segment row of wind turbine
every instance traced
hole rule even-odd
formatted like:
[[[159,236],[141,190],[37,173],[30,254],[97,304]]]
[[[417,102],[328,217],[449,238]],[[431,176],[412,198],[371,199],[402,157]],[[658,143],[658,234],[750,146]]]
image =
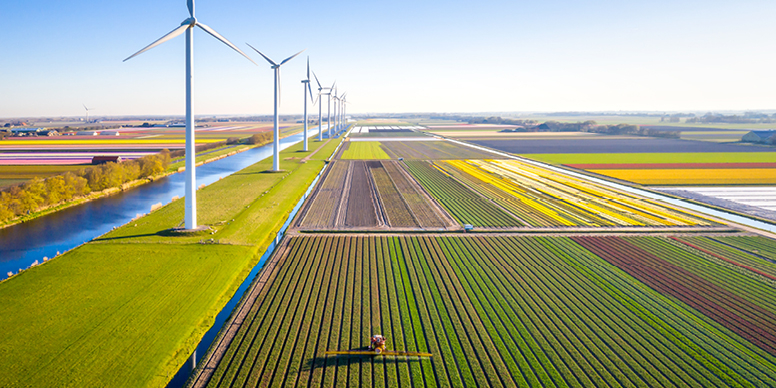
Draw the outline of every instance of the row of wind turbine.
[[[178,27],[124,60],[125,62],[186,32],[186,73],[185,77],[186,89],[186,132],[185,155],[186,174],[185,181],[185,209],[184,226],[186,230],[198,230],[197,220],[195,158],[195,129],[193,99],[193,30],[198,27],[237,52],[254,64],[259,65],[237,47],[214,30],[198,21],[195,16],[195,7],[194,0],[187,0],[189,15]],[[279,160],[279,139],[278,106],[280,99],[280,67],[303,52],[303,50],[287,58],[278,64],[249,44],[247,44],[269,62],[275,73],[274,100],[273,171],[280,171]],[[312,90],[310,86],[310,78],[309,59],[308,57],[307,79],[301,82],[306,83],[305,94],[304,135],[304,149],[308,151],[307,138],[307,90],[312,100]],[[315,76],[319,86],[318,96],[314,102],[319,100],[323,89]],[[319,110],[319,140],[321,140],[321,126],[320,107]],[[329,115],[329,134],[331,139],[331,120]],[[84,104],[87,114],[87,122],[89,110]],[[332,84],[332,88],[328,88],[329,94],[334,87]]]

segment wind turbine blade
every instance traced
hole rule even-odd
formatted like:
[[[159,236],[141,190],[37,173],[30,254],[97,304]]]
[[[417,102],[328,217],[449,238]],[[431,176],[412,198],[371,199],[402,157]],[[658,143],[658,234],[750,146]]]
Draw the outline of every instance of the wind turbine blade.
[[[307,60],[307,75],[306,80],[308,81],[308,85],[309,85],[310,77],[309,57],[308,55]]]
[[[259,54],[272,65],[274,66],[278,66],[277,64],[254,47],[247,43],[246,44]]]
[[[316,76],[313,70],[313,75],[318,85],[320,91],[322,88],[322,86],[317,77],[317,74]]]
[[[287,58],[280,63],[280,65],[282,65],[289,61],[300,54],[306,50],[306,49],[303,50]]]
[[[188,9],[191,17],[194,18],[195,14],[195,9],[194,0],[188,0],[187,3]]]
[[[335,89],[336,84],[336,80],[335,80],[331,88],[329,88],[330,90]],[[336,90],[335,93],[336,95]]]
[[[209,34],[231,48],[236,51],[247,59],[254,64],[258,66],[259,65],[255,62],[243,52],[233,44],[214,30],[211,28],[201,23],[197,22],[196,25]]]
[[[309,80],[308,81],[306,84],[307,84],[308,90],[310,94],[310,98],[313,103],[314,104],[315,104],[313,96],[313,92],[311,88],[311,86]]]
[[[187,24],[183,24],[154,42],[124,60],[124,62],[157,46],[161,44],[182,34],[191,25]]]
[[[89,108],[84,104],[82,104],[87,112],[88,110],[89,112]]]

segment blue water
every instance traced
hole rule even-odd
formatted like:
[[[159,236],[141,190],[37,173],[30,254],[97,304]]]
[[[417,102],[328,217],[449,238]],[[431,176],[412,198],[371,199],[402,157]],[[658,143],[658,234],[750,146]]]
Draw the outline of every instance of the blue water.
[[[174,174],[161,180],[147,184],[119,194],[99,199],[0,230],[0,279],[6,278],[9,271],[17,272],[28,267],[36,261],[43,262],[44,257],[51,258],[108,232],[115,227],[125,224],[140,214],[148,213],[153,205],[158,203],[167,204],[176,196],[183,197],[185,188],[185,174]],[[258,147],[196,168],[197,186],[212,183],[272,155],[272,144]],[[280,140],[281,149],[287,148],[301,141],[304,136],[300,133]],[[317,127],[308,131],[309,137],[317,136]]]

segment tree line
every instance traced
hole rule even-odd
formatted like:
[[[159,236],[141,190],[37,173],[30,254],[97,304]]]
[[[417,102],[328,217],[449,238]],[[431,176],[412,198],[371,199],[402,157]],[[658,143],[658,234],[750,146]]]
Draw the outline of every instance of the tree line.
[[[37,211],[42,208],[56,205],[73,200],[93,192],[119,187],[125,183],[135,180],[145,178],[165,172],[170,164],[170,152],[164,149],[162,152],[137,159],[119,163],[110,162],[102,165],[92,166],[73,172],[66,172],[62,174],[45,178],[35,178],[22,184],[3,189],[0,193],[0,222]]]

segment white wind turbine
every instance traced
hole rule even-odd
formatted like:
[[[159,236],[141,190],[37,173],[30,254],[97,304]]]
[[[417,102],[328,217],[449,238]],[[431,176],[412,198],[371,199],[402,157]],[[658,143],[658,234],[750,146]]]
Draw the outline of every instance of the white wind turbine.
[[[327,96],[327,124],[328,138],[331,139],[332,137],[332,127],[331,123],[332,119],[331,112],[331,99],[332,91],[335,90],[336,82],[336,80],[331,87],[325,88],[323,89],[328,89],[328,91],[329,92],[321,94]]]
[[[185,78],[186,86],[186,135],[185,158],[186,171],[185,188],[185,229],[192,230],[197,228],[196,199],[195,150],[195,140],[194,135],[195,129],[194,116],[192,104],[193,56],[193,35],[194,27],[198,27],[239,53],[256,65],[258,65],[234,45],[211,28],[199,22],[195,17],[195,9],[194,0],[187,0],[187,6],[191,17],[183,21],[179,27],[124,60],[128,60],[186,32],[186,74]]]
[[[274,87],[274,124],[273,157],[273,171],[280,171],[279,164],[279,140],[278,105],[280,98],[280,86],[281,82],[280,73],[280,67],[304,51],[303,50],[289,57],[277,64],[258,50],[249,44],[247,45],[258,53],[271,64],[271,68],[274,69],[275,74]]]
[[[310,95],[310,99],[315,105],[315,101],[313,99],[313,95],[310,83],[311,82],[310,78],[309,55],[307,61],[307,68],[306,79],[301,81],[304,85],[304,119],[303,147],[303,151],[308,151],[308,123],[307,102],[308,96],[307,94],[309,90]]]
[[[313,71],[313,75],[318,85],[318,94],[316,98],[318,102],[319,109],[318,124],[318,141],[322,141],[322,105],[320,99],[321,96],[323,95],[322,92],[324,89],[320,83],[317,77]]]
[[[82,104],[86,111],[86,122],[88,125],[89,121],[89,115],[90,109],[84,104]]]

